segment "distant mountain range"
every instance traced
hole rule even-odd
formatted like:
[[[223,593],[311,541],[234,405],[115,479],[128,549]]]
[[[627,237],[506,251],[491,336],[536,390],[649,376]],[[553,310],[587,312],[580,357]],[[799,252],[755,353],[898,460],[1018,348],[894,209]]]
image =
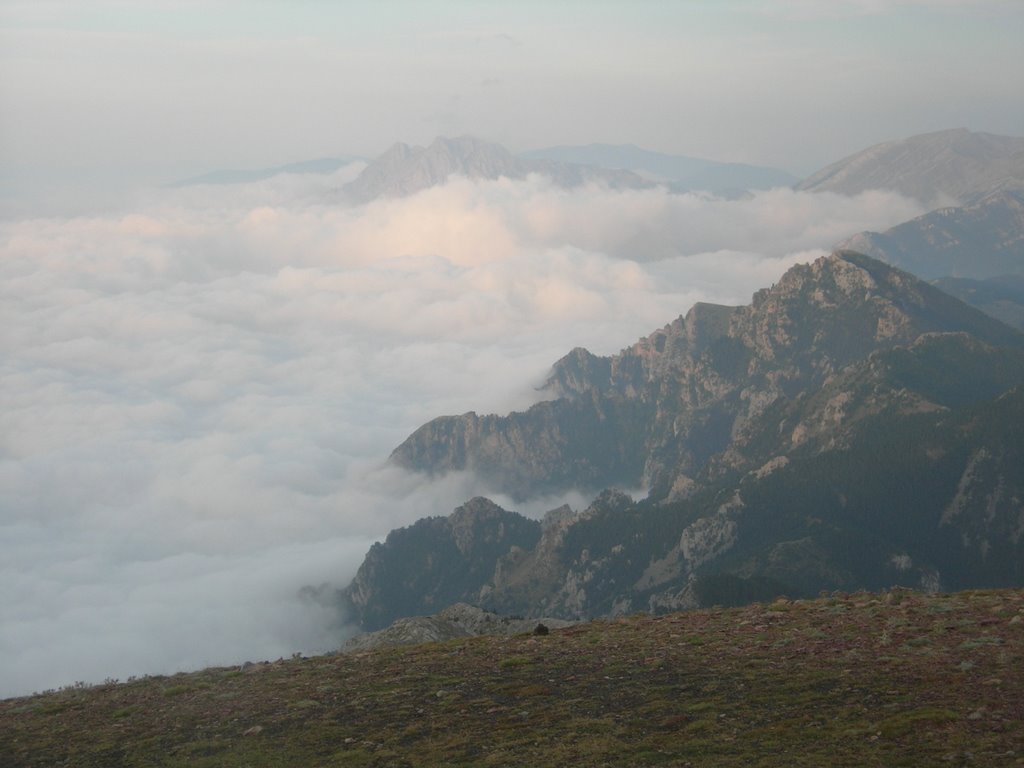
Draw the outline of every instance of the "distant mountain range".
[[[376,158],[343,191],[344,198],[358,205],[380,197],[401,197],[440,184],[455,175],[476,179],[523,178],[533,173],[546,176],[562,187],[571,187],[600,182],[614,188],[643,188],[661,185],[674,192],[700,191],[731,198],[755,190],[793,186],[800,191],[827,191],[850,195],[873,189],[894,190],[932,205],[973,205],[998,192],[1024,191],[1024,139],[956,129],[915,136],[873,146],[832,164],[801,181],[783,169],[717,161],[651,151],[632,145],[593,144],[548,147],[515,155],[500,145],[471,137],[437,138],[427,148],[398,143]],[[331,173],[362,158],[343,156],[255,170],[221,170],[171,183],[172,187],[206,184],[250,183],[284,173]]]
[[[363,159],[352,156],[346,157],[326,158],[298,162],[269,168],[248,170],[236,170],[224,169],[173,182],[165,186],[173,188],[201,185],[223,185],[253,183],[283,174],[320,174],[325,175],[333,173],[341,168],[354,162],[359,162]]]
[[[403,197],[442,183],[456,175],[477,179],[521,179],[533,173],[552,179],[557,185],[570,188],[589,183],[602,183],[614,188],[650,188],[660,184],[676,192],[701,191],[734,197],[750,190],[792,185],[796,178],[782,170],[734,163],[726,163],[654,152],[631,145],[616,146],[599,144],[547,148],[516,155],[500,145],[464,135],[456,138],[437,137],[427,148],[397,143],[369,163],[359,176],[343,188],[344,199],[358,204],[382,197]],[[220,170],[171,183],[170,188],[205,184],[227,184],[250,183],[286,173],[331,173],[362,158],[347,156],[308,161],[258,170]]]
[[[945,276],[982,279],[1004,274],[1024,274],[1024,189],[991,194],[976,204],[964,207],[942,208],[896,226],[883,233],[862,232],[845,240],[836,247],[859,251],[911,272],[926,279],[934,279]]]
[[[959,129],[954,129],[920,135],[875,145],[836,162],[811,175],[796,186],[797,190],[834,192],[850,195],[873,189],[893,190],[928,204],[948,205],[953,204],[972,205],[997,192],[1024,190],[1024,138],[1002,136]]]
[[[449,138],[439,137],[427,147],[415,147],[399,143],[371,162],[358,177],[343,188],[342,195],[351,202],[364,203],[382,197],[403,197],[440,184],[456,175],[474,179],[522,179],[531,174],[543,175],[553,180],[557,185],[570,188],[589,183],[602,183],[614,188],[649,188],[655,184],[630,171],[605,169],[593,166],[558,161],[517,157],[500,145],[469,137]]]
[[[928,279],[945,291],[1020,330],[1024,330],[1024,191],[1008,191],[994,194],[971,206],[939,209],[880,233],[861,232],[839,243],[836,248],[859,251]]]
[[[1024,584],[1024,336],[909,274],[858,253],[842,252],[793,268],[744,308],[697,304],[688,314],[610,358],[576,349],[554,366],[546,388],[550,398],[521,414],[441,417],[417,430],[391,457],[400,466],[435,474],[470,468],[510,495],[521,498],[572,488],[650,487],[649,497],[637,502],[617,490],[605,491],[583,512],[560,507],[538,523],[477,498],[448,518],[430,518],[394,532],[373,548],[340,600],[365,629],[378,629],[399,616],[432,613],[453,602],[468,602],[490,610],[573,619],[643,610],[657,611],[838,589],[877,588],[898,584],[929,589]]]
[[[605,168],[627,170],[665,185],[676,192],[701,191],[723,196],[734,196],[747,191],[791,186],[799,180],[784,170],[738,163],[729,163],[650,151],[631,145],[590,144],[583,146],[557,146],[523,153],[520,157],[536,160],[546,160]]]

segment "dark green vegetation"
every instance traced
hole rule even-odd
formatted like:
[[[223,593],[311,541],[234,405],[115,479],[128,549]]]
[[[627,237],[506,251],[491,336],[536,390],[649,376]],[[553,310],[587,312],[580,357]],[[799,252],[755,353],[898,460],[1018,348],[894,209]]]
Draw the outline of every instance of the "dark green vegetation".
[[[504,510],[486,499],[478,498],[469,501],[450,516],[424,518],[410,526],[392,531],[383,544],[375,543],[368,552],[363,567],[368,580],[379,586],[379,594],[362,616],[362,627],[368,630],[382,629],[398,618],[434,613],[460,601],[467,592],[474,592],[493,575],[495,561],[508,552],[511,547],[530,548],[536,545],[541,535],[540,526],[537,522]]]
[[[273,766],[612,765],[817,766],[1024,765],[1024,591],[982,591],[937,596],[899,590],[880,594],[860,593],[653,617],[637,616],[579,625],[543,636],[485,637],[356,654],[288,660],[62,691],[0,702],[0,751],[4,766]]]

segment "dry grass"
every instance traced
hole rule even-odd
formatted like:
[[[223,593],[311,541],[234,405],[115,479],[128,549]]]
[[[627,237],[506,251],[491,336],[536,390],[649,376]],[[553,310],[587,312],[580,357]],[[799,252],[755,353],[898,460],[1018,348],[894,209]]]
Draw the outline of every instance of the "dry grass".
[[[878,595],[856,594],[743,608],[593,622],[538,637],[477,638],[399,649],[273,662],[61,691],[0,702],[0,761],[5,766],[271,766],[614,765],[815,766],[1024,765],[1024,591],[986,591],[930,596],[902,591]]]

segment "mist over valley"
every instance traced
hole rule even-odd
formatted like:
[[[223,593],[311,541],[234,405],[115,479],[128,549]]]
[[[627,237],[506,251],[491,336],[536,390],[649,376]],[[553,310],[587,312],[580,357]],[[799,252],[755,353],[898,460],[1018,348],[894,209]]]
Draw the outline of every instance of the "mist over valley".
[[[355,4],[351,15],[305,3],[292,10],[229,3],[205,15],[184,1],[138,10],[97,2],[9,3],[0,16],[0,168],[0,697],[64,686],[336,650],[363,627],[352,603],[335,599],[392,531],[443,517],[479,498],[525,516],[529,539],[551,510],[588,511],[607,486],[598,472],[572,474],[591,480],[523,488],[453,460],[461,446],[433,441],[417,448],[449,463],[389,461],[394,450],[435,418],[520,414],[556,396],[543,388],[554,371],[589,386],[598,422],[609,414],[589,374],[552,366],[580,347],[612,370],[622,349],[647,344],[700,303],[742,308],[770,293],[795,265],[818,264],[839,245],[933,281],[990,316],[1021,327],[1020,267],[1023,116],[1012,72],[1024,71],[1014,27],[1022,12],[1006,3],[741,3],[727,9],[602,4],[584,17],[567,7],[512,9]],[[835,411],[818,402],[829,385],[850,395],[868,374],[854,342],[829,351],[805,392],[778,383],[799,378],[766,352],[750,370],[772,382],[758,389],[718,356],[701,386],[730,386],[736,402],[776,408],[747,443],[728,444],[749,459],[775,460],[769,428]],[[1000,361],[983,402],[1009,390],[1016,362],[996,333],[929,347],[899,336],[912,360]],[[878,328],[906,313],[919,333],[973,333],[986,322],[945,305],[921,321],[893,288]],[[680,502],[701,467],[679,468],[659,454],[661,472],[622,472],[635,503],[666,482]],[[1009,459],[981,457],[958,524],[997,486]],[[971,423],[960,401],[922,393],[921,408],[957,413],[928,427],[936,442]],[[718,329],[707,338],[778,339],[770,315],[761,336]],[[607,591],[592,610],[611,614],[619,593]],[[707,418],[718,447],[733,425]],[[708,473],[740,460],[727,452],[708,462]],[[633,379],[608,377],[632,397]],[[409,603],[429,609],[431,599],[409,593]],[[523,442],[519,456],[550,455]],[[864,300],[875,311],[883,302],[870,288]],[[687,411],[672,434],[692,428]]]

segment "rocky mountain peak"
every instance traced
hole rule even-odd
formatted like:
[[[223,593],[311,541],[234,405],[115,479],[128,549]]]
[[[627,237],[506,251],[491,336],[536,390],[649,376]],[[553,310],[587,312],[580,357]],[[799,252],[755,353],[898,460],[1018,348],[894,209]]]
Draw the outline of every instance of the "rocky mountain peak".
[[[523,412],[507,415],[441,417],[420,428],[392,453],[392,461],[404,467],[432,472],[471,469],[514,498],[576,488],[596,491],[611,486],[652,488],[652,493],[670,494],[672,488],[687,488],[712,456],[724,450],[744,426],[779,400],[815,390],[846,367],[880,350],[912,344],[923,332],[964,332],[994,346],[1021,347],[1020,334],[907,273],[858,253],[841,251],[789,269],[775,285],[758,292],[750,305],[736,308],[702,304],[614,356],[602,357],[578,348],[554,364],[545,392],[552,398]]]
[[[448,516],[447,520],[455,545],[463,555],[470,553],[476,546],[502,541],[506,535],[506,518],[510,514],[487,498],[475,497],[456,509]]]
[[[492,574],[495,560],[513,548],[529,549],[535,546],[541,537],[541,523],[503,509],[486,498],[478,497],[467,502],[445,517],[424,518],[410,526],[391,531],[384,542],[373,545],[349,586],[342,592],[340,598],[346,613],[368,631],[381,629],[400,617],[430,614],[456,602],[476,598],[481,586]]]
[[[898,584],[931,590],[1024,582],[1024,451],[1019,434],[1024,411],[1024,336],[901,270],[854,252],[840,251],[793,268],[745,307],[698,306],[613,356],[600,357],[578,348],[556,363],[548,388],[553,398],[507,416],[442,417],[418,429],[392,456],[403,466],[432,471],[471,469],[511,496],[606,488],[581,513],[564,506],[548,513],[540,523],[519,518],[484,499],[473,499],[446,519],[420,524],[371,551],[348,593],[367,627],[419,589],[420,598],[405,615],[458,598],[496,611],[577,618],[770,599],[778,594],[807,595],[826,589],[873,588]],[[614,487],[650,489],[639,502]]]
[[[473,179],[521,179],[533,173],[544,175],[560,186],[572,187],[591,182],[603,183],[618,188],[646,188],[654,185],[631,171],[606,169],[542,159],[526,159],[515,156],[503,146],[468,136],[451,138],[437,137],[427,148],[398,143],[368,165],[357,178],[343,188],[343,194],[350,202],[363,203],[381,197],[404,197],[443,183],[453,176],[461,176]]]

